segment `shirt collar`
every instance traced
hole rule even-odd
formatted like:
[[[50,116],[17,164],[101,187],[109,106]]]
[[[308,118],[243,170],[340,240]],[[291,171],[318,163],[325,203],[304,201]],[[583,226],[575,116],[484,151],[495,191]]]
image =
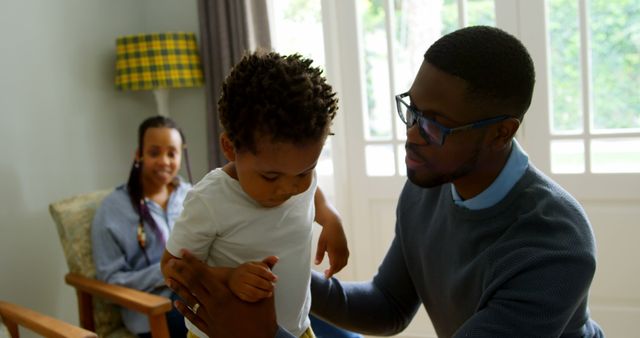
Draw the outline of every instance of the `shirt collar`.
[[[491,185],[475,197],[467,200],[463,200],[452,183],[451,186],[452,196],[455,204],[471,210],[478,210],[492,207],[505,197],[508,193],[522,176],[528,167],[528,156],[514,138],[512,144],[512,149],[505,165],[498,176]]]
[[[171,193],[168,200],[167,205],[167,211],[172,210],[176,207],[181,205],[184,199],[184,195],[186,194],[186,190],[190,189],[190,184],[186,183],[180,178],[175,188]],[[151,211],[161,214],[165,213],[161,206],[151,199],[145,198],[145,200]]]

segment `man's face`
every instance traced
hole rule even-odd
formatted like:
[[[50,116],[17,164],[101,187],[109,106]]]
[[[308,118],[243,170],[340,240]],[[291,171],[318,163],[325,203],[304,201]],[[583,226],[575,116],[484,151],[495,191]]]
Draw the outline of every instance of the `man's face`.
[[[483,139],[487,129],[474,129],[448,135],[442,146],[427,143],[420,134],[418,123],[407,129],[406,156],[407,174],[409,179],[415,184],[422,187],[433,187],[462,178],[474,173],[483,154]],[[433,119],[445,127],[454,128],[483,118],[478,113],[480,107],[473,107],[466,95],[466,82],[459,78],[443,72],[425,61],[419,71],[410,90],[410,98],[412,107],[427,117]]]

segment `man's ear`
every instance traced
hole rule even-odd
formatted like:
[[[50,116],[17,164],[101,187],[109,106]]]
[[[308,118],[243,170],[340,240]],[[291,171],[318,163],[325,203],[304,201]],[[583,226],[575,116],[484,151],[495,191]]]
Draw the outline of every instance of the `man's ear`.
[[[492,137],[491,142],[491,147],[495,150],[499,151],[509,146],[512,140],[520,125],[520,121],[516,118],[509,118],[496,124],[491,133]]]
[[[220,137],[220,142],[223,153],[226,159],[231,162],[235,161],[236,155],[235,147],[234,147],[233,143],[229,138],[227,133],[223,132]]]

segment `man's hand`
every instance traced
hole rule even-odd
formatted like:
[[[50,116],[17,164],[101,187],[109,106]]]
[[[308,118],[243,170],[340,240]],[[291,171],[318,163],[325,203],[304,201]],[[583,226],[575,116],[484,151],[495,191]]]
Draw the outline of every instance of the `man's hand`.
[[[229,286],[235,295],[241,299],[248,302],[256,302],[262,299],[273,296],[274,284],[277,278],[271,271],[269,264],[270,256],[261,262],[247,262],[235,268],[231,274],[229,281]]]
[[[242,337],[273,338],[278,328],[273,297],[269,297],[254,303],[245,302],[236,297],[227,286],[227,281],[224,274],[219,273],[199,260],[185,250],[182,255],[182,259],[173,258],[167,262],[165,271],[167,279],[167,285],[183,299],[175,302],[177,310],[211,338],[238,338]],[[271,268],[277,261],[277,257],[267,257],[263,262]],[[251,321],[251,325],[247,325],[247,321]]]

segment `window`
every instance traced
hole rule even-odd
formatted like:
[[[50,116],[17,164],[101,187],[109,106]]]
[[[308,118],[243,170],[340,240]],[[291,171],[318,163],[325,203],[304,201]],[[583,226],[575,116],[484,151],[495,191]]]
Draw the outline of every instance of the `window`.
[[[538,74],[537,90],[548,91],[548,96],[533,99],[544,106],[526,116],[524,129],[531,124],[526,146],[534,161],[546,172],[559,175],[640,173],[640,51],[640,3],[636,0],[554,0],[522,1],[466,0],[347,0],[343,1],[280,0],[272,1],[275,48],[282,53],[299,52],[314,59],[319,66],[325,67],[325,40],[340,56],[333,63],[345,64],[346,53],[357,53],[359,69],[340,69],[340,76],[350,79],[335,79],[339,87],[350,81],[360,81],[360,89],[346,90],[350,97],[342,97],[340,114],[363,114],[359,119],[349,121],[349,141],[362,155],[349,154],[350,165],[357,156],[364,156],[354,164],[362,167],[362,174],[371,177],[398,177],[405,174],[404,157],[405,128],[396,116],[393,96],[408,89],[421,63],[424,50],[440,36],[461,27],[478,24],[499,26],[520,37],[532,53]],[[332,174],[331,147],[328,143],[319,166],[320,173]],[[362,101],[353,105],[351,110],[344,110],[346,100]],[[327,38],[322,36],[333,29],[339,33]],[[362,128],[362,132],[354,133],[352,128]],[[344,34],[351,29],[357,30],[354,34]],[[548,114],[543,119],[538,114]]]
[[[602,173],[640,173],[640,2],[633,0],[547,0],[547,19],[551,81],[550,134],[551,172],[557,174]]]
[[[627,239],[637,237],[637,212],[640,171],[640,63],[640,0],[273,0],[282,14],[271,22],[282,28],[275,37],[277,50],[284,52],[298,51],[326,64],[329,79],[338,92],[340,108],[336,121],[336,135],[332,137],[333,174],[338,209],[342,215],[352,254],[347,268],[352,275],[345,279],[365,280],[375,273],[394,234],[395,208],[406,177],[404,159],[405,128],[397,117],[393,97],[409,89],[429,45],[442,35],[464,26],[478,24],[495,25],[519,37],[531,54],[537,71],[537,80],[531,107],[518,134],[519,141],[535,165],[565,188],[584,205],[599,236],[600,279],[594,280],[592,310],[600,323],[626,333],[634,326],[633,317],[638,311],[636,304],[620,306],[620,299],[634,299],[638,295],[632,283],[625,283],[635,277],[629,270],[617,271],[614,264],[634,251],[634,242]],[[399,337],[437,337],[425,312],[419,311],[415,320]],[[319,50],[325,48],[322,56],[307,51],[311,49]],[[282,26],[290,19],[300,25]],[[317,33],[300,33],[312,27]],[[284,47],[295,40],[300,44]]]
[[[364,73],[366,96],[366,103],[363,122],[365,140],[366,172],[367,176],[392,176],[405,174],[404,156],[405,126],[398,120],[393,97],[397,94],[408,90],[423,60],[423,55],[429,45],[443,35],[461,27],[474,24],[495,25],[494,0],[359,0],[358,7],[361,20],[361,38],[363,43]]]
[[[270,2],[272,18],[272,37],[274,49],[281,54],[289,54],[298,53],[313,60],[313,66],[325,69],[324,42],[322,19],[321,2],[304,0],[279,0]],[[318,174],[326,179],[333,174],[333,168],[331,146],[331,142],[327,142],[321,154],[316,170]],[[330,187],[331,184],[324,184]]]

